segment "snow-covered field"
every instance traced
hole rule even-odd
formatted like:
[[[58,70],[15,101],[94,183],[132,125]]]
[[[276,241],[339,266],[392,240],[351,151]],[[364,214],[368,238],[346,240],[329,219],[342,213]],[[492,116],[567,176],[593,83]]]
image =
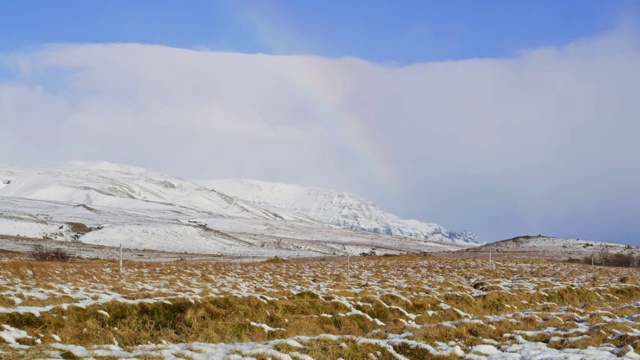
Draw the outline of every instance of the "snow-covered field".
[[[125,273],[119,276],[116,262],[90,261],[71,263],[33,263],[17,261],[0,262],[0,354],[3,359],[25,358],[250,359],[424,359],[431,357],[481,359],[576,359],[640,358],[640,279],[637,270],[540,261],[494,261],[437,259],[417,256],[395,257],[356,257],[333,260],[299,260],[250,263],[207,263],[191,262],[149,263],[125,262]]]
[[[369,252],[373,249],[380,254],[414,253],[460,249],[459,245],[425,241],[335,228],[307,221],[290,221],[255,218],[222,217],[185,208],[174,211],[170,209],[121,209],[98,206],[92,207],[56,202],[16,198],[0,198],[0,236],[23,237],[117,247],[121,244],[127,249],[269,258],[277,255],[283,257],[304,257]],[[2,242],[0,246],[6,250],[25,250],[11,246],[11,242]],[[74,232],[73,224],[83,224],[88,228],[79,233]],[[88,256],[102,258],[102,254],[98,252]]]
[[[21,238],[46,239],[114,247],[121,245],[127,249],[268,258],[277,255],[284,257],[301,257],[368,253],[374,251],[379,254],[415,253],[461,249],[463,245],[407,237],[348,230],[323,224],[307,216],[288,210],[255,205],[185,180],[128,166],[102,162],[94,163],[74,162],[54,168],[19,168],[0,164],[0,236]],[[1,249],[12,250],[11,243],[0,242]],[[100,252],[91,257],[103,257]]]

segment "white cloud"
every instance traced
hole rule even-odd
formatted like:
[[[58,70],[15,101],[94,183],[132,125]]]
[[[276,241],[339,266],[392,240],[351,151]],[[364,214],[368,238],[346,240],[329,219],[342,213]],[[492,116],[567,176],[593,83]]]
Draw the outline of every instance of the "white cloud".
[[[35,53],[11,54],[3,58],[21,73],[13,83],[0,84],[0,124],[3,128],[0,162],[43,163],[77,159],[101,159],[129,163],[188,177],[247,177],[345,189],[363,195],[404,216],[439,222],[455,229],[470,228],[490,240],[526,233],[544,233],[638,243],[640,234],[634,225],[640,210],[640,187],[640,147],[636,138],[639,134],[640,54],[637,38],[632,32],[619,31],[556,48],[533,49],[511,59],[479,59],[388,67],[356,59],[330,59],[308,56],[274,56],[198,51],[137,44],[60,45],[44,47]]]

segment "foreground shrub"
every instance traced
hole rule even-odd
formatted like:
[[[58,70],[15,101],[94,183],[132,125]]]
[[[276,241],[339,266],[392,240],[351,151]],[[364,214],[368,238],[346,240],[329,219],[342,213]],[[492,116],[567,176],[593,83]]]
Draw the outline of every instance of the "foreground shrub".
[[[71,256],[63,250],[59,248],[54,249],[50,249],[38,244],[39,245],[35,245],[29,254],[34,260],[39,261],[55,261],[66,262],[71,260]]]
[[[600,251],[598,253],[586,256],[581,260],[582,263],[608,266],[621,267],[640,267],[640,254],[636,254],[629,252],[624,252],[614,253],[607,251]],[[578,262],[578,259],[569,259],[573,262]]]

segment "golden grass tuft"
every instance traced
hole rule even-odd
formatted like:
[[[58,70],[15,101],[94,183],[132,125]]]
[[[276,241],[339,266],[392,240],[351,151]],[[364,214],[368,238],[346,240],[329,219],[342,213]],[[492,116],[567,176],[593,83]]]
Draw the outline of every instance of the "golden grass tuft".
[[[273,264],[281,263],[286,262],[286,260],[277,256],[274,257],[266,260],[265,259],[264,263]]]

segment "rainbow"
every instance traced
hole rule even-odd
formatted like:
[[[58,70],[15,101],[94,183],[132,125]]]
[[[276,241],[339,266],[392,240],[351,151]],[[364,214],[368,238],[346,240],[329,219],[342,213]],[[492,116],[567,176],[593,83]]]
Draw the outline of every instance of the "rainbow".
[[[374,178],[392,194],[397,196],[400,192],[399,181],[395,167],[389,155],[390,151],[380,139],[372,132],[365,119],[355,113],[344,110],[340,104],[341,99],[339,95],[343,92],[341,81],[336,73],[327,72],[314,65],[314,61],[298,61],[298,56],[289,56],[287,66],[278,66],[282,74],[282,78],[301,95],[307,107],[313,111],[312,117],[323,124],[328,129],[335,129],[334,135],[340,143],[349,146],[358,156]],[[282,16],[278,16],[276,9],[271,2],[269,8],[237,8],[232,12],[240,17],[240,21],[249,21],[255,28],[260,42],[272,53],[278,54],[289,53],[292,46],[300,43],[291,32],[283,31],[287,26]],[[277,27],[272,19],[278,19]],[[310,55],[307,60],[313,60]]]

